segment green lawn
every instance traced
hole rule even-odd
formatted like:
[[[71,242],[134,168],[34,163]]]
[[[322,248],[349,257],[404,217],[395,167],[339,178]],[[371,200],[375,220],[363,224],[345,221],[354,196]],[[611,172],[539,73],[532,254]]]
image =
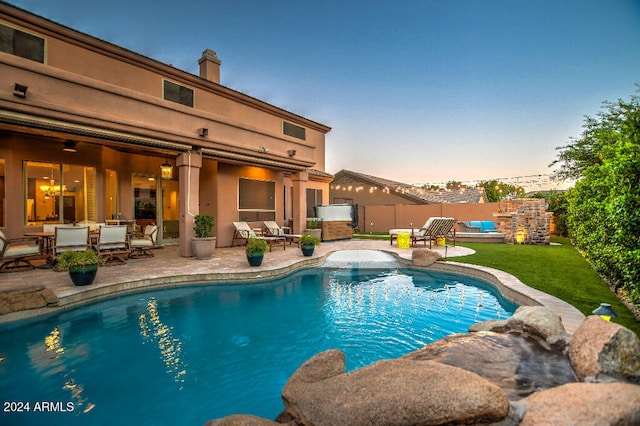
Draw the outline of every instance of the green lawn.
[[[640,323],[626,307],[590,267],[567,238],[553,238],[552,241],[562,244],[546,246],[499,244],[477,243],[459,243],[459,245],[470,248],[476,251],[475,255],[460,257],[449,257],[448,260],[486,266],[502,270],[512,274],[529,286],[555,296],[571,304],[580,310],[583,314],[588,315],[603,302],[609,303],[619,316],[612,321],[630,329],[640,336]]]

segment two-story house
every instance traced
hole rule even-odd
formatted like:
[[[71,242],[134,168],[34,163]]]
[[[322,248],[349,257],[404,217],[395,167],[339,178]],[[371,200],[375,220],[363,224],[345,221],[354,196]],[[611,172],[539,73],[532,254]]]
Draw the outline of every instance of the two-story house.
[[[230,245],[233,232],[232,221],[276,220],[282,224],[292,219],[295,233],[303,229],[307,213],[307,198],[310,203],[328,203],[330,175],[325,172],[325,136],[331,128],[219,84],[221,62],[214,51],[207,49],[198,60],[200,75],[194,75],[0,1],[0,214],[0,226],[9,237],[18,237],[31,230],[39,230],[45,223],[102,222],[119,214],[140,224],[158,223],[161,242],[180,241],[180,255],[191,256],[190,240],[193,235],[193,216],[199,213],[215,215],[218,246]]]

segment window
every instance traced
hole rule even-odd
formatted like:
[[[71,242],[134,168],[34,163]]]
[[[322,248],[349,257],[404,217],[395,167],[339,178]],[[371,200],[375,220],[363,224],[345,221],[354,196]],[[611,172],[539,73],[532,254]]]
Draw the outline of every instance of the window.
[[[275,182],[269,181],[263,181],[239,178],[239,201],[238,208],[240,221],[252,221],[275,220]]]
[[[1,24],[0,25],[0,51],[42,63],[44,63],[45,53],[45,40],[41,37]]]
[[[283,121],[283,134],[294,137],[302,140],[306,140],[306,129],[302,127],[293,124],[285,121]]]
[[[25,161],[24,165],[25,177],[25,193],[24,197],[25,215],[25,222],[27,226],[38,226],[44,223],[72,223],[84,221],[96,222],[96,168],[63,164]]]
[[[194,90],[192,89],[167,80],[163,80],[163,98],[167,100],[187,106],[192,107],[194,106]]]
[[[320,189],[316,189],[306,188],[307,213],[307,217],[310,218],[316,217],[315,210],[314,212],[314,207],[318,205],[322,205],[322,199],[323,191]]]

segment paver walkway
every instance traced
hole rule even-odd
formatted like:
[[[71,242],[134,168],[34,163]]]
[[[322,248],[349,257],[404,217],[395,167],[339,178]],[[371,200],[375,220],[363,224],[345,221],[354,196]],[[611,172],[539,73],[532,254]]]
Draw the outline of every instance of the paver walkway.
[[[126,265],[100,267],[94,284],[84,287],[77,287],[72,284],[67,274],[46,269],[0,274],[0,292],[22,290],[41,285],[51,289],[59,299],[61,307],[69,307],[121,293],[157,287],[167,287],[202,282],[249,281],[281,276],[306,266],[319,265],[331,253],[341,250],[381,250],[396,255],[401,262],[410,265],[412,249],[400,249],[386,241],[374,240],[351,239],[323,243],[316,247],[313,257],[304,257],[296,245],[288,245],[285,251],[278,247],[266,254],[261,267],[252,267],[248,265],[243,247],[217,248],[212,258],[208,260],[180,257],[177,245],[168,245],[154,251],[154,258],[128,260]],[[509,274],[489,268],[472,267],[471,275],[486,274],[490,278],[497,275],[506,289],[512,288],[521,295],[531,298],[548,307],[561,316],[568,331],[572,333],[585,317],[567,303],[526,286]],[[473,253],[469,248],[448,246],[443,247],[433,246],[443,256],[461,256]],[[0,315],[0,323],[26,317],[47,313],[48,309]],[[470,266],[448,262],[444,268],[461,272],[468,271]],[[508,297],[518,303],[518,298]]]

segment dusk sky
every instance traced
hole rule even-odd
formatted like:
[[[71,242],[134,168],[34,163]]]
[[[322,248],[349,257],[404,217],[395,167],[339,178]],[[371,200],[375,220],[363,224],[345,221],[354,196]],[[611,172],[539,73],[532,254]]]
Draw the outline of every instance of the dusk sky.
[[[216,51],[222,63],[221,84],[333,128],[327,136],[326,171],[332,173],[346,169],[409,183],[438,183],[454,180],[467,182],[500,178],[547,175],[553,171],[547,166],[558,157],[556,149],[580,134],[585,115],[594,116],[605,101],[628,100],[640,82],[640,0],[416,0],[412,1],[294,0],[99,1],[59,0],[9,0],[13,5],[197,75],[197,61],[206,48]],[[537,178],[519,178],[518,183],[535,190]]]

